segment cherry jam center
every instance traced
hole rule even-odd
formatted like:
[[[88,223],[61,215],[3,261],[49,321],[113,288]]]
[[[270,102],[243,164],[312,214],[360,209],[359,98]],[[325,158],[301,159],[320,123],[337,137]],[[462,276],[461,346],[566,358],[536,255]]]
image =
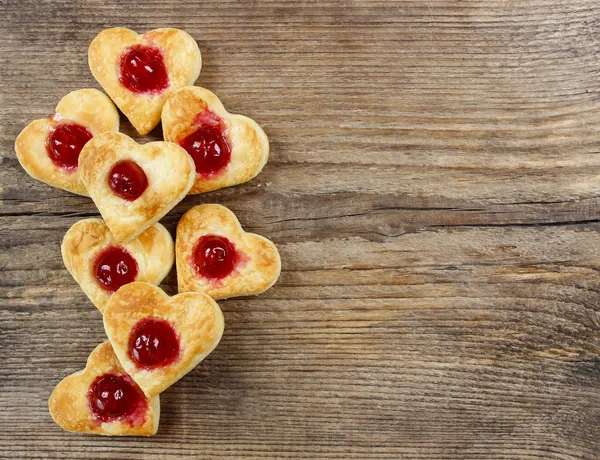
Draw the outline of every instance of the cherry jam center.
[[[121,247],[110,247],[99,254],[95,262],[94,273],[95,277],[98,282],[106,291],[113,292],[117,291],[120,287],[135,280],[138,273],[138,265],[136,261],[130,253]]]
[[[147,318],[137,323],[132,330],[129,339],[129,357],[140,366],[146,368],[153,368],[165,366],[173,362],[179,354],[179,340],[173,326],[168,322],[164,320],[155,318]]]
[[[211,176],[221,171],[229,164],[231,156],[231,148],[227,139],[225,131],[225,126],[222,119],[207,109],[201,114],[197,118],[200,124],[194,131],[179,142],[182,147],[187,151],[194,161],[197,174],[204,176]]]
[[[59,167],[66,169],[77,169],[79,154],[86,143],[93,137],[90,131],[83,126],[73,123],[64,123],[57,126],[48,136],[46,142],[46,146],[47,152],[52,162]]]
[[[234,245],[226,238],[215,235],[205,235],[199,239],[193,254],[193,257],[197,272],[203,277],[213,279],[221,279],[231,274],[235,266],[237,259],[237,254]]]
[[[96,378],[90,387],[88,394],[91,410],[98,419],[104,422],[111,421],[131,415],[145,405],[145,399],[138,388],[128,375],[120,375],[106,374]]]
[[[148,186],[148,182],[147,177],[143,169],[136,163],[130,160],[125,160],[117,163],[113,166],[108,176],[108,185],[113,192],[122,198],[128,201],[133,201],[143,194]]]
[[[119,82],[126,88],[132,92],[140,94],[147,93],[155,93],[160,92],[167,88],[169,83],[168,74],[161,51],[157,48],[140,45],[136,45],[124,51],[120,57],[120,69]]]

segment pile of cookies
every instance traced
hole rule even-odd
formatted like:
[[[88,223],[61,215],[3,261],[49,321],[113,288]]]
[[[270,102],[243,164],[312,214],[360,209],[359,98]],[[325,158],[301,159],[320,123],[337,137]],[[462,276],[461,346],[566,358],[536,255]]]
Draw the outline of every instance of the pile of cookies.
[[[157,29],[141,35],[121,27],[102,31],[90,44],[88,55],[91,72],[109,96],[95,89],[82,89],[65,95],[50,118],[32,121],[19,135],[14,146],[20,163],[32,177],[58,188],[91,197],[102,217],[80,220],[67,231],[61,247],[65,266],[101,314],[108,340],[90,353],[85,369],[68,376],[57,385],[49,399],[50,414],[59,426],[69,431],[107,435],[152,435],[157,432],[160,412],[159,394],[189,372],[218,345],[224,330],[224,317],[215,300],[264,292],[276,282],[282,265],[274,243],[258,235],[244,232],[234,213],[218,204],[198,205],[187,211],[178,223],[175,244],[169,232],[158,221],[186,196],[243,183],[258,175],[269,157],[269,142],[263,130],[250,118],[228,113],[214,93],[193,85],[201,70],[201,53],[194,39],[179,29]],[[114,103],[142,136],[148,133],[162,121],[164,141],[141,145],[119,131],[119,114]],[[176,261],[179,294],[171,298],[158,287]]]

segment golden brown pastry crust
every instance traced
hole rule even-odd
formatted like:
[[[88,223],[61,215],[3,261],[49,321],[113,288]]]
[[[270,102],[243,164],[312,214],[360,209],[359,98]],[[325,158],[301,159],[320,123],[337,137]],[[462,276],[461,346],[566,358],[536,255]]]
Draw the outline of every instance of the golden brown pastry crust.
[[[46,140],[51,130],[63,122],[74,122],[85,127],[95,136],[103,132],[119,130],[119,114],[111,100],[103,93],[95,89],[82,89],[68,93],[63,97],[57,106],[53,115],[47,118],[33,121],[21,131],[15,142],[15,149],[19,162],[29,175],[36,179],[56,187],[81,195],[89,196],[80,179],[78,170],[66,170],[55,165],[48,155],[46,147]]]
[[[135,282],[121,287],[110,299],[105,308],[104,317],[104,327],[117,356],[125,370],[149,397],[160,393],[184,376],[213,351],[221,339],[224,328],[224,320],[222,312],[216,302],[208,296],[198,293],[184,293],[170,297],[159,288],[147,283]],[[149,317],[161,318],[171,323],[180,339],[180,355],[176,361],[164,367],[153,369],[140,369],[128,354],[130,332],[138,322]]]
[[[85,145],[79,157],[79,167],[81,179],[117,242],[130,241],[165,215],[185,197],[193,183],[195,174],[195,167],[192,159],[182,147],[170,142],[151,142],[144,145],[137,144],[134,140],[121,133],[111,132],[97,136]],[[115,164],[123,160],[133,160],[144,170],[148,180],[148,187],[140,197],[133,201],[127,201],[115,194],[108,185],[108,175]]]
[[[166,141],[179,142],[196,129],[194,118],[207,108],[225,121],[227,137],[231,148],[231,160],[224,170],[209,178],[197,175],[193,186],[189,193],[194,194],[201,193],[246,182],[258,175],[268,160],[269,152],[269,144],[268,137],[260,126],[253,120],[243,115],[231,114],[227,111],[216,95],[204,88],[189,86],[175,91],[166,102],[162,114],[162,120],[163,134]]]
[[[268,290],[277,280],[281,270],[281,260],[277,249],[273,242],[259,235],[244,232],[236,216],[226,207],[216,204],[206,204],[193,207],[183,215],[177,226],[176,247],[176,261],[179,292],[200,292],[217,299],[248,295],[256,295]],[[234,244],[237,252],[241,254],[243,261],[237,265],[232,274],[220,280],[212,280],[204,278],[197,273],[192,259],[195,246],[200,237],[209,234],[224,236]]]
[[[76,281],[95,306],[102,312],[111,294],[102,288],[95,279],[93,271],[97,255],[109,247],[118,245],[105,223],[100,218],[88,218],[75,223],[65,234],[61,248],[62,256],[66,267]],[[131,241],[121,245],[135,258],[138,265],[138,276],[135,280],[158,284],[167,276],[173,265],[174,259],[174,247],[172,237],[162,224],[156,223]]]
[[[182,30],[170,28],[164,28],[153,30],[141,35],[127,28],[111,28],[100,32],[92,41],[88,50],[88,61],[92,74],[119,108],[128,118],[141,135],[149,133],[160,121],[162,107],[169,96],[174,91],[182,87],[193,84],[197,79],[200,73],[202,61],[200,51],[196,42],[191,36]],[[158,46],[162,52],[170,83],[166,90],[156,94],[134,94],[120,84],[119,79],[119,57],[123,51],[134,45]]]
[[[74,432],[114,436],[150,436],[156,433],[158,428],[160,415],[160,404],[158,395],[147,400],[148,408],[143,423],[135,426],[126,421],[101,422],[96,419],[89,406],[88,391],[91,385],[98,376],[105,374],[123,375],[125,372],[119,362],[109,342],[104,342],[95,348],[90,355],[84,370],[76,372],[65,378],[56,386],[51,395],[48,402],[50,414],[56,423],[65,430]]]

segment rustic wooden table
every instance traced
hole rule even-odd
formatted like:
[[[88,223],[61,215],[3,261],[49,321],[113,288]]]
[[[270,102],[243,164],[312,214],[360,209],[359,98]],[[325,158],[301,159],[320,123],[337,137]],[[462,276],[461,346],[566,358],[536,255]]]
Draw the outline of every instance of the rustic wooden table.
[[[212,1],[148,0],[138,1],[0,0],[0,158],[0,458],[169,458],[562,459],[600,459],[600,6],[597,0],[398,1]],[[249,184],[186,199],[163,221],[172,232],[180,216],[195,203],[219,202],[235,210],[245,228],[272,238],[279,245],[284,268],[279,283],[263,296],[222,301],[227,330],[219,347],[203,364],[162,396],[160,432],[153,438],[102,438],[65,433],[50,420],[46,401],[56,382],[83,366],[88,354],[104,337],[101,318],[62,265],[59,246],[64,233],[76,220],[98,214],[91,201],[35,182],[20,168],[12,148],[15,137],[30,120],[47,116],[66,91],[97,86],[87,67],[87,44],[102,28],[119,25],[142,31],[164,26],[182,27],[198,40],[205,63],[198,83],[216,92],[230,110],[254,117],[270,136],[273,156],[262,174]],[[164,284],[175,293],[175,273]],[[146,139],[161,139],[159,129]]]

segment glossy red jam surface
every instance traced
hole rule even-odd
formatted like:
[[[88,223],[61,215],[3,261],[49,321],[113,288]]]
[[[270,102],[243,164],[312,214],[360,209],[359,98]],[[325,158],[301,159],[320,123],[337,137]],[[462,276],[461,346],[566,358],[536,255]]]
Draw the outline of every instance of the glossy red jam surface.
[[[99,254],[96,260],[94,268],[94,275],[99,284],[106,290],[110,292],[114,292],[124,285],[135,281],[138,271],[138,264],[131,254],[122,247],[111,246]]]
[[[113,192],[122,198],[129,201],[133,201],[143,194],[148,186],[148,182],[147,177],[143,169],[136,163],[130,160],[124,160],[115,164],[109,173],[108,178],[108,185]]]
[[[226,238],[216,235],[205,235],[199,239],[194,250],[193,259],[197,272],[203,277],[211,279],[221,279],[231,274],[235,267],[238,257],[237,252],[233,244]]]
[[[173,327],[169,322],[162,319],[154,318],[147,318],[138,322],[131,331],[129,339],[129,357],[141,367],[148,368],[153,368],[165,366],[175,361],[179,354],[179,340]]]
[[[103,422],[109,422],[131,416],[137,412],[141,412],[147,408],[147,402],[141,391],[129,376],[125,375],[104,374],[96,378],[90,387],[88,392],[88,396],[90,407],[96,418]]]
[[[231,156],[231,149],[226,136],[226,128],[222,119],[212,112],[207,109],[195,118],[195,123],[200,125],[193,132],[181,140],[179,143],[190,155],[193,159],[196,167],[197,174],[207,177],[216,174],[225,168],[229,164]]]
[[[53,163],[59,167],[66,169],[77,169],[79,154],[86,143],[93,137],[90,131],[85,127],[75,123],[64,123],[58,125],[50,133],[46,140],[46,148],[49,156]]]
[[[140,45],[136,45],[124,51],[120,57],[120,71],[119,80],[121,84],[131,92],[140,94],[149,93],[157,93],[162,91],[168,87],[169,83],[168,74],[161,51],[157,48]]]

